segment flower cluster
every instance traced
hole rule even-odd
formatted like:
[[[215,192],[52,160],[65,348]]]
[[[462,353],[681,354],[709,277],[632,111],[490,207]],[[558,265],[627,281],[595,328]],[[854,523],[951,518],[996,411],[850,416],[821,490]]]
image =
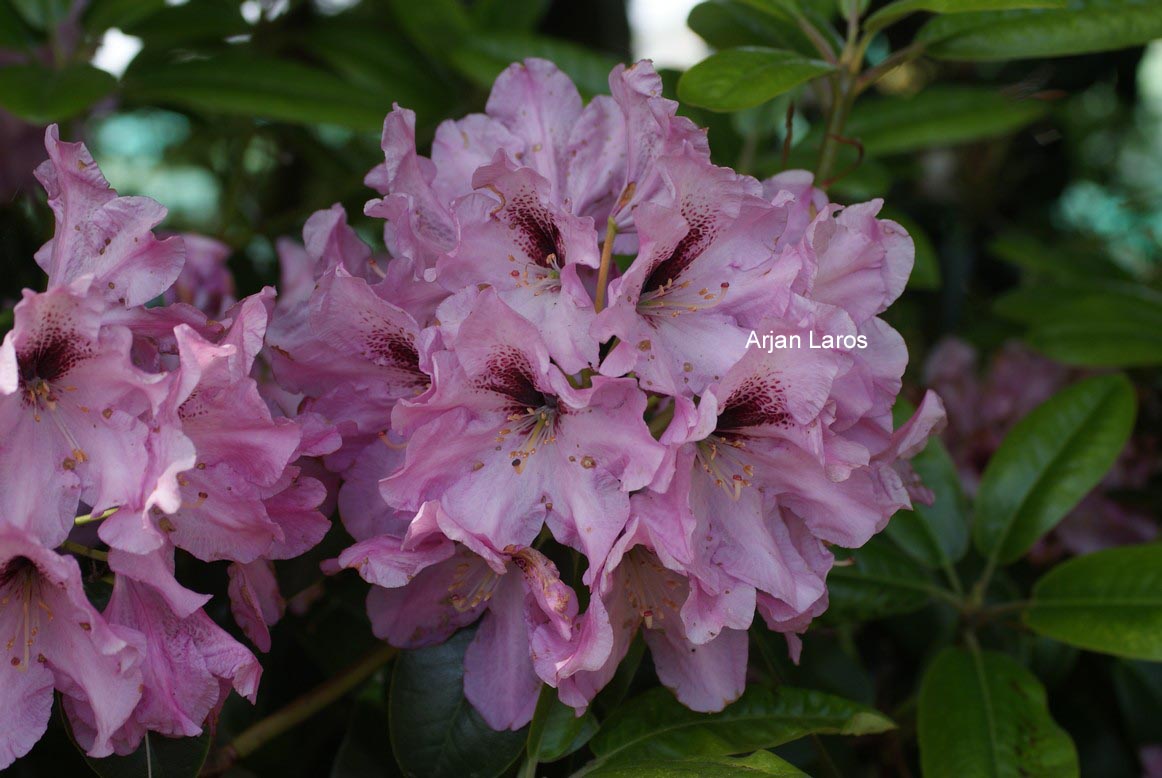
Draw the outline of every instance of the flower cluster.
[[[56,219],[55,235],[35,256],[49,278],[45,292],[25,291],[0,350],[0,696],[6,707],[0,734],[0,770],[28,751],[46,729],[56,689],[77,740],[93,756],[132,752],[148,730],[169,736],[196,736],[215,716],[232,688],[253,701],[262,670],[252,653],[211,620],[202,608],[209,598],[185,588],[174,575],[177,548],[202,561],[230,561],[232,608],[243,630],[264,650],[268,644],[267,624],[278,616],[278,596],[268,561],[298,555],[318,542],[330,524],[318,509],[326,493],[319,480],[302,475],[297,460],[338,446],[338,436],[309,417],[292,419],[272,411],[251,374],[273,309],[273,288],[234,303],[220,272],[226,248],[205,238],[157,237],[151,232],[167,212],[147,197],[117,197],[82,144],[60,142],[55,125],[45,134],[49,159],[36,170]],[[89,588],[105,588],[101,611],[91,603]]]
[[[1016,341],[1006,343],[994,354],[982,376],[976,349],[962,340],[948,337],[936,346],[925,365],[926,381],[947,403],[949,422],[942,436],[958,469],[967,492],[974,495],[985,467],[1007,433],[1029,412],[1074,381],[1084,378],[1085,371],[1073,369],[1040,355]],[[1159,439],[1143,432],[1133,437],[1101,484],[1081,501],[1054,529],[1030,551],[1030,560],[1043,564],[1069,554],[1081,555],[1109,547],[1154,541],[1159,535],[1159,526],[1149,513],[1117,499],[1117,492],[1142,491],[1162,470],[1158,455]]]
[[[390,260],[373,255],[334,207],[307,222],[303,246],[282,245],[284,291],[269,333],[271,368],[290,410],[320,417],[342,437],[324,464],[342,479],[337,510],[356,543],[326,565],[329,572],[352,568],[372,585],[366,604],[376,636],[406,649],[437,643],[477,622],[465,660],[465,694],[493,728],[518,728],[530,720],[542,682],[556,688],[561,700],[581,711],[610,679],[640,629],[662,682],[693,710],[718,710],[742,694],[749,628],[756,612],[798,652],[798,635],[826,606],[832,545],[859,547],[921,491],[905,462],[944,419],[940,400],[929,394],[906,425],[893,431],[891,414],[908,356],[902,338],[878,316],[901,294],[913,262],[913,243],[899,224],[877,217],[880,201],[842,207],[828,201],[806,172],[787,172],[763,182],[711,164],[706,136],[661,95],[661,80],[648,63],[617,67],[609,77],[611,93],[584,104],[570,80],[547,61],[526,60],[501,73],[484,112],[440,125],[428,159],[416,153],[414,113],[396,106],[383,124],[384,161],[366,179],[381,194],[365,210],[382,220]],[[755,341],[801,344],[796,348],[756,348]]]

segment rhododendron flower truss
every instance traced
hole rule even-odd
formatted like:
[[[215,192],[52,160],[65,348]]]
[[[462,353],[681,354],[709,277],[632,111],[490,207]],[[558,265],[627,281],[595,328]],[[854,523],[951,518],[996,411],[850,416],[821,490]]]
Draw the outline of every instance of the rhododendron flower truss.
[[[0,770],[28,751],[44,731],[56,688],[76,741],[93,757],[134,751],[148,732],[191,737],[213,724],[231,687],[253,702],[261,670],[256,660],[202,609],[211,598],[187,588],[176,578],[181,551],[206,561],[227,560],[244,567],[244,584],[230,587],[243,628],[263,648],[269,647],[266,625],[278,618],[278,588],[268,560],[295,557],[318,543],[331,524],[318,508],[326,499],[325,485],[308,474],[314,457],[334,450],[341,442],[329,423],[307,413],[301,421],[267,405],[254,374],[274,302],[273,288],[233,303],[233,282],[223,264],[226,246],[194,235],[191,265],[185,271],[186,242],[179,236],[159,240],[151,233],[166,209],[148,198],[120,197],[110,188],[83,145],[61,142],[54,126],[45,135],[49,159],[37,171],[57,220],[55,236],[35,256],[48,275],[46,291],[25,290],[0,349],[0,644],[5,652],[0,681],[7,707],[0,728]],[[112,577],[112,594],[102,614],[89,602],[85,586]],[[88,556],[84,580],[76,561],[63,552]]]
[[[913,263],[913,244],[899,224],[878,218],[879,201],[845,207],[830,203],[805,172],[787,172],[763,183],[710,163],[704,135],[674,111],[649,63],[614,69],[610,93],[584,105],[570,81],[549,62],[530,60],[510,66],[496,81],[484,113],[440,125],[428,160],[415,149],[414,114],[396,106],[384,123],[385,162],[366,179],[385,196],[368,204],[367,214],[383,218],[391,258],[379,281],[353,270],[344,258],[367,252],[350,240],[334,240],[313,251],[316,285],[309,298],[309,328],[289,328],[275,361],[307,408],[337,424],[345,446],[326,463],[345,479],[338,501],[344,523],[360,541],[327,569],[352,567],[377,586],[368,603],[377,634],[402,647],[439,642],[489,609],[469,653],[466,693],[496,727],[526,722],[540,681],[558,687],[561,700],[581,710],[613,675],[636,631],[643,629],[660,679],[689,707],[719,710],[744,691],[748,630],[757,611],[798,656],[800,634],[826,607],[832,545],[858,548],[924,491],[905,463],[944,420],[939,398],[927,396],[912,420],[894,432],[891,415],[908,357],[902,338],[877,316],[900,295]],[[585,557],[571,584],[590,590],[581,615],[569,598],[569,629],[542,630],[545,609],[526,607],[520,629],[512,566],[540,570],[526,555],[563,546]],[[485,643],[525,669],[485,696],[474,668]],[[755,348],[754,337],[797,341],[799,348]],[[470,578],[475,595],[464,608],[456,588]],[[629,255],[622,273],[610,262],[614,254]]]

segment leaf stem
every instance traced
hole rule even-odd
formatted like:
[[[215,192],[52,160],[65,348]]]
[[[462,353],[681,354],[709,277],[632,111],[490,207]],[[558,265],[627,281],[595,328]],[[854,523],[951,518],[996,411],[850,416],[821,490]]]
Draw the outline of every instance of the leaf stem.
[[[245,730],[223,749],[222,760],[226,767],[252,754],[268,742],[288,731],[338,700],[367,679],[396,655],[398,649],[383,643],[343,671]]]
[[[60,548],[71,553],[98,561],[104,562],[108,562],[108,552],[97,550],[71,540],[66,540],[61,544]]]
[[[595,311],[599,313],[603,310],[605,304],[606,288],[608,281],[612,259],[614,239],[618,231],[616,223],[611,216],[607,221],[606,233],[603,245],[598,273],[595,303]]]

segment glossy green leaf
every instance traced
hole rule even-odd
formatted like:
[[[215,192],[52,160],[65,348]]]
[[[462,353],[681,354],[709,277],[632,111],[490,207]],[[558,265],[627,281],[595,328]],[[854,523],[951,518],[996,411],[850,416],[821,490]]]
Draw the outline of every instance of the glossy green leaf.
[[[953,60],[1006,60],[1064,56],[1119,49],[1145,44],[1162,36],[1162,17],[1156,0],[1068,0],[1066,8],[1017,10],[935,17],[921,30],[916,39],[928,43],[927,53],[934,57]]]
[[[717,757],[705,757],[668,761],[649,761],[603,766],[582,773],[587,778],[797,778],[807,775],[770,752],[759,751],[749,756],[741,758]]]
[[[553,692],[552,705],[545,720],[544,727],[539,746],[538,758],[542,762],[553,762],[575,752],[587,744],[599,729],[599,723],[595,716],[588,711],[578,718],[574,709],[561,703]]]
[[[8,0],[9,4],[23,19],[26,23],[38,30],[48,30],[65,20],[71,9],[72,3],[68,0]]]
[[[153,778],[197,778],[207,757],[212,738],[208,730],[198,737],[186,738],[171,738],[148,732],[136,752],[126,756],[112,756],[98,759],[86,756],[86,760],[95,773],[102,778],[138,778],[149,775]]]
[[[397,774],[388,739],[384,736],[388,731],[388,719],[382,701],[374,702],[368,699],[360,698],[355,701],[347,728],[332,765],[330,778],[386,778]]]
[[[924,11],[943,14],[1006,10],[1015,9],[1064,7],[1066,0],[895,0],[868,17],[864,24],[865,33],[873,33],[915,12]]]
[[[681,101],[716,111],[733,111],[755,106],[786,92],[801,84],[832,71],[832,66],[819,60],[811,59],[790,51],[757,47],[743,47],[716,52],[684,73],[679,83],[678,93]]]
[[[415,44],[431,58],[438,61],[445,60],[461,43],[470,38],[473,33],[472,21],[462,3],[457,0],[389,0],[392,11],[401,27]]]
[[[1010,563],[1025,553],[1043,535],[1051,529],[1097,484],[1113,464],[1131,433],[1137,408],[1134,387],[1122,374],[1089,378],[1063,390],[1032,411],[1010,431],[986,467],[980,483],[975,508],[974,541],[981,553],[1002,563]]]
[[[884,97],[859,102],[853,110],[845,129],[845,134],[860,141],[869,155],[882,155],[909,152],[924,148],[943,147],[989,139],[1009,134],[1042,117],[1049,110],[1046,104],[1027,100],[1015,101],[990,88],[942,86],[925,90],[910,98]]]
[[[1054,568],[1035,584],[1031,605],[1024,613],[1025,623],[1037,633],[1081,648],[1136,659],[1162,661],[1162,544],[1149,544],[1108,549],[1072,559]]]
[[[126,95],[138,101],[174,105],[200,111],[314,124],[333,124],[368,130],[379,130],[388,107],[383,101],[325,71],[295,62],[260,57],[239,52],[208,59],[160,65],[127,76],[123,89]]]
[[[997,652],[973,652],[949,647],[936,656],[924,675],[919,693],[918,728],[922,771],[925,778],[1068,778],[1079,774],[1077,755],[1069,735],[1053,721],[1047,707],[1045,690],[1035,676],[1011,658]]]
[[[550,0],[475,0],[470,9],[470,14],[475,24],[482,28],[497,31],[510,31],[514,30],[533,31],[550,7]]]
[[[1124,283],[1078,279],[1065,282],[1031,285],[1020,288],[999,298],[994,309],[1003,316],[1029,325],[1026,341],[1048,356],[1069,364],[1094,367],[1124,367],[1162,364],[1162,339],[1156,336],[1162,328],[1162,295],[1143,286]]]
[[[740,46],[770,46],[776,48],[793,50],[809,56],[817,56],[818,52],[798,26],[759,10],[740,0],[710,0],[696,6],[691,10],[687,22],[688,26],[712,47],[720,50]]]
[[[358,19],[349,19],[342,15],[313,24],[301,37],[302,45],[339,75],[350,82],[348,88],[371,90],[378,96],[385,113],[393,101],[416,112],[422,121],[431,121],[448,113],[452,109],[448,102],[455,97],[448,84],[425,65],[417,50],[395,30],[369,25]]]
[[[151,53],[163,54],[168,57],[176,47],[205,42],[219,43],[231,37],[249,34],[253,30],[242,16],[239,3],[235,0],[199,0],[179,5],[168,5],[151,13],[122,21],[123,31],[142,38],[145,48],[137,58],[143,62],[151,59]]]
[[[834,566],[828,577],[829,607],[824,617],[828,622],[842,622],[871,619],[918,610],[928,603],[936,589],[927,570],[888,542],[879,538],[874,538],[863,547],[851,552],[850,564]]]
[[[736,701],[718,713],[704,714],[691,711],[676,700],[668,689],[656,688],[627,702],[613,712],[589,744],[601,765],[673,759],[695,756],[721,756],[744,753],[776,746],[813,733],[856,735],[883,732],[896,726],[886,716],[871,708],[822,692],[784,686],[775,691],[753,685]]]
[[[608,81],[609,73],[617,63],[613,58],[575,44],[547,37],[520,34],[479,33],[466,40],[451,55],[451,64],[463,75],[485,88],[490,87],[500,72],[513,63],[531,57],[545,58],[553,62],[572,79],[584,96],[590,96],[609,92]]]
[[[165,0],[94,0],[85,11],[83,21],[85,27],[95,33],[114,27],[121,29],[129,28],[150,16],[166,8]]]
[[[931,506],[915,501],[913,511],[900,511],[889,522],[886,532],[891,539],[913,558],[933,569],[958,562],[968,549],[969,507],[962,488],[959,474],[948,452],[938,437],[932,437],[922,452],[912,459],[911,464],[924,486],[932,491],[935,498]]]
[[[52,70],[36,65],[22,65],[0,68],[0,105],[7,111],[35,124],[44,124],[76,116],[116,89],[117,81],[109,74],[86,64],[75,64],[60,70]]]
[[[1094,247],[1073,241],[1048,244],[1029,234],[1013,230],[1002,234],[989,244],[989,250],[1003,260],[1019,267],[1030,275],[1068,281],[1081,281],[1088,285],[1096,278],[1127,280],[1129,276],[1121,267],[1100,254]]]
[[[392,749],[404,774],[410,778],[491,778],[503,774],[524,749],[526,735],[524,731],[493,731],[463,695],[463,655],[474,634],[474,630],[461,630],[444,644],[401,653],[394,666],[389,698],[389,726]]]

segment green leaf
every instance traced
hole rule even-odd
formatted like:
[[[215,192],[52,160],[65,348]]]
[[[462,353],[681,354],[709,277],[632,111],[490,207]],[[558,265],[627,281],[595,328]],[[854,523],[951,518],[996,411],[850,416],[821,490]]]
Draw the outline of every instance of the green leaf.
[[[896,0],[869,16],[864,25],[865,34],[871,34],[915,12],[922,11],[944,14],[1031,8],[1044,8],[1063,7],[1066,0]]]
[[[1149,544],[1108,549],[1072,559],[1054,568],[1035,584],[1031,605],[1024,613],[1025,624],[1040,634],[1085,649],[1135,659],[1162,661],[1162,544]]]
[[[384,114],[393,101],[415,111],[421,118],[431,120],[447,115],[455,98],[454,91],[424,63],[422,56],[396,31],[340,15],[329,19],[321,20],[303,31],[300,41],[304,48],[357,88],[371,90],[378,95]]]
[[[581,93],[586,96],[607,93],[609,73],[617,63],[615,59],[575,44],[547,37],[521,34],[479,33],[464,41],[462,45],[450,54],[451,64],[463,75],[483,87],[489,88],[499,73],[513,63],[531,57],[545,58],[553,62],[574,81]]]
[[[100,759],[84,756],[90,767],[102,778],[138,778],[149,775],[153,778],[197,778],[207,757],[212,738],[207,728],[201,736],[189,738],[171,738],[147,732],[140,747],[133,753],[127,756],[112,756]]]
[[[860,141],[868,154],[881,155],[909,152],[923,148],[944,147],[998,137],[1009,134],[1042,117],[1048,110],[1047,104],[1030,101],[1015,101],[990,88],[942,86],[925,90],[910,98],[884,97],[859,102],[853,110],[845,129],[845,134]]]
[[[32,30],[27,24],[5,0],[0,0],[0,47],[14,49],[29,48],[37,44],[37,39]]]
[[[990,559],[1008,564],[1021,556],[1043,535],[1051,529],[1098,483],[1112,465],[1132,432],[1137,402],[1132,384],[1122,374],[1089,378],[1063,390],[1032,411],[1009,432],[983,472],[975,506],[974,539],[977,548]]]
[[[1037,349],[1057,360],[1075,365],[1097,367],[1123,367],[1162,364],[1162,340],[1155,335],[1162,327],[1162,295],[1141,285],[1095,280],[1091,277],[1052,284],[1029,285],[1004,295],[995,303],[995,309],[1001,316],[1030,325],[1025,339]]]
[[[822,692],[784,686],[775,691],[753,685],[736,701],[718,713],[704,714],[691,711],[676,700],[668,689],[656,688],[629,701],[613,712],[589,745],[601,765],[681,758],[692,756],[721,756],[744,753],[776,746],[813,733],[855,735],[884,732],[895,726],[886,716],[871,708]]]
[[[931,507],[915,501],[913,511],[900,511],[890,521],[886,529],[888,536],[910,556],[928,567],[937,568],[958,562],[967,550],[969,508],[956,467],[939,437],[932,437],[922,452],[911,460],[911,465],[925,486],[933,492],[935,498]]]
[[[109,74],[86,64],[73,64],[62,70],[52,70],[36,65],[16,65],[0,69],[0,107],[34,124],[44,124],[69,118],[82,113],[97,101],[111,93],[117,86],[117,81]]]
[[[829,608],[824,617],[828,622],[841,622],[881,618],[885,616],[918,610],[928,603],[936,589],[927,571],[912,559],[882,539],[874,538],[863,547],[851,552],[851,565],[833,567],[828,576]]]
[[[465,697],[463,690],[464,654],[474,634],[474,630],[461,630],[444,644],[401,653],[394,666],[388,704],[392,749],[404,774],[410,778],[490,778],[503,774],[523,750],[526,735],[524,731],[493,731]]]
[[[797,778],[807,775],[770,752],[759,751],[745,758],[705,757],[671,761],[651,761],[602,766],[583,773],[588,778],[789,778]]]
[[[1162,36],[1162,15],[1155,0],[1069,0],[1067,7],[1058,9],[1034,9],[935,17],[918,33],[917,40],[928,43],[927,54],[941,59],[981,61],[1054,57],[1120,49],[1145,44]]]
[[[744,47],[724,50],[713,54],[684,73],[679,83],[678,93],[681,101],[716,111],[734,111],[758,105],[834,69],[831,65],[790,51],[758,47]]]
[[[378,130],[389,107],[381,100],[327,72],[299,63],[260,57],[242,51],[207,59],[154,66],[126,77],[123,92],[137,101],[175,105],[200,111],[312,124],[332,124],[367,130]]]
[[[1111,668],[1113,684],[1122,716],[1128,727],[1130,737],[1141,743],[1153,743],[1162,742],[1162,663],[1123,660],[1115,662]]]
[[[23,19],[27,24],[38,30],[48,30],[63,21],[70,11],[72,4],[71,0],[8,0],[11,6]]]
[[[357,699],[352,709],[349,723],[331,768],[331,778],[382,778],[386,775],[397,775],[388,741],[383,735],[388,731],[388,719],[382,703],[377,704],[367,699]]]
[[[550,7],[550,0],[477,0],[472,5],[470,11],[474,23],[481,28],[497,31],[516,30],[533,31]]]
[[[463,42],[469,39],[473,33],[472,21],[463,5],[457,0],[389,0],[392,11],[402,28],[413,42],[433,60],[442,61]]]
[[[740,46],[770,46],[776,48],[793,50],[809,56],[818,56],[817,51],[798,25],[770,15],[747,4],[741,0],[710,0],[696,6],[691,10],[687,22],[688,26],[712,47],[720,50]]]
[[[121,29],[129,28],[166,8],[164,0],[96,0],[87,7],[83,17],[83,22],[86,29],[96,33],[115,27]]]
[[[152,52],[164,52],[171,55],[173,49],[199,42],[221,42],[230,37],[250,34],[253,30],[241,15],[240,4],[235,0],[200,0],[179,5],[167,6],[154,12],[123,21],[123,32],[143,38],[144,51],[135,58],[135,63],[148,61]]]
[[[1003,260],[1019,267],[1031,275],[1067,281],[1080,281],[1088,285],[1096,278],[1128,279],[1128,274],[1122,268],[1099,253],[1093,246],[1079,245],[1075,242],[1046,244],[1032,235],[1016,231],[1009,231],[1002,234],[989,245],[989,250]]]
[[[589,742],[599,729],[599,724],[595,716],[588,711],[580,717],[576,716],[574,709],[561,703],[554,692],[552,696],[552,705],[548,712],[539,746],[539,762],[552,762],[574,753]]]
[[[1047,707],[1045,691],[1035,676],[1009,657],[995,652],[971,652],[947,647],[937,656],[924,674],[919,694],[918,727],[922,771],[925,778],[1061,778],[1080,774],[1076,752],[1069,735],[1052,720]]]

